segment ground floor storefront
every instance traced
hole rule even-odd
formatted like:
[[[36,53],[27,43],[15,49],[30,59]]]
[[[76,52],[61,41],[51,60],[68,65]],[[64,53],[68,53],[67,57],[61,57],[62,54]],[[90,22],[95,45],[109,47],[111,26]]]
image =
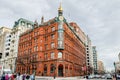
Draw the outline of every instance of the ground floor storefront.
[[[17,64],[16,72],[20,72],[21,74],[28,73],[26,74],[31,74],[35,72],[36,74],[36,76],[52,76],[63,77],[76,76],[80,76],[85,74],[84,70],[83,72],[82,69],[82,65],[80,65],[76,64],[61,60],[52,60],[54,61],[50,61],[38,62],[30,64],[25,64],[27,65],[23,64],[25,65],[19,64]]]

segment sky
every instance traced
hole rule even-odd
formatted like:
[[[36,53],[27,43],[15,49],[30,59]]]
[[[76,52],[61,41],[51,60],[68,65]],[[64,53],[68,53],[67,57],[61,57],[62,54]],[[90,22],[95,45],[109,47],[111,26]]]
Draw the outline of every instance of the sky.
[[[93,45],[97,47],[98,59],[99,60],[103,61],[104,65],[106,70],[110,70],[114,69],[113,62],[115,61],[119,61],[118,56],[118,55],[120,51],[120,38],[119,34],[120,24],[120,0],[0,0],[0,27],[4,26],[7,27],[12,28],[14,24],[14,22],[18,20],[19,18],[23,18],[27,19],[31,21],[35,21],[36,19],[40,24],[41,17],[44,16],[45,21],[46,21],[57,16],[57,11],[61,1],[64,12],[64,16],[67,20],[69,22],[76,22],[85,33],[87,35],[89,35]]]

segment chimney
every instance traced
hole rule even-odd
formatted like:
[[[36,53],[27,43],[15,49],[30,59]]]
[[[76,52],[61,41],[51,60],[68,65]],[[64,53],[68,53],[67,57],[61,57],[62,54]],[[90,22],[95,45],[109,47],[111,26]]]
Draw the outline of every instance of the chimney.
[[[41,24],[45,23],[44,22],[44,17],[42,15],[41,20]]]

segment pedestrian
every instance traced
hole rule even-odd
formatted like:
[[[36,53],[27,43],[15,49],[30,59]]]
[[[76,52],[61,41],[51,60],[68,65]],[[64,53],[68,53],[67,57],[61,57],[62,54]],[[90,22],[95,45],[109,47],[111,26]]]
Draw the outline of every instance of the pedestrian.
[[[14,80],[14,74],[12,73],[11,77],[10,75],[10,80]]]
[[[20,72],[18,72],[17,77],[17,78],[15,79],[20,80]]]
[[[9,80],[8,72],[5,76],[5,80]]]
[[[25,80],[26,76],[26,74],[23,74],[22,79],[23,80]]]
[[[3,72],[1,80],[5,80],[5,73]]]
[[[14,79],[16,79],[17,75],[15,72],[13,75]]]
[[[35,74],[33,73],[30,77],[31,80],[35,80]]]
[[[88,75],[86,75],[86,79],[88,79]]]
[[[30,77],[28,73],[26,76],[26,80],[29,80]]]

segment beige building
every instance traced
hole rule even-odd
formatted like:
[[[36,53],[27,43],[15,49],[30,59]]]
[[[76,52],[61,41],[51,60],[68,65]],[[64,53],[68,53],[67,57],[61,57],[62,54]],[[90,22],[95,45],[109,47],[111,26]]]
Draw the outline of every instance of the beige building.
[[[119,60],[120,62],[120,52],[118,55]]]
[[[116,70],[117,73],[120,73],[120,60],[119,62],[115,62]]]
[[[11,29],[10,28],[2,27],[0,29],[0,64],[3,65],[4,69],[5,67],[5,61],[9,55],[10,49],[10,48],[11,34],[10,36]]]
[[[89,37],[88,36],[87,34],[86,38],[87,42],[86,40],[86,59],[87,71],[88,74],[93,74],[93,67],[94,69],[93,62],[93,56],[92,47],[92,43]]]
[[[18,51],[19,38],[20,34],[21,34],[28,30],[33,28],[34,23],[28,20],[21,18],[16,21],[15,22],[15,23],[12,29],[11,36],[11,42],[10,49],[10,53],[8,61],[8,64],[9,62],[8,66],[14,73],[15,71],[16,65],[15,67],[16,63],[16,62]]]
[[[0,30],[0,62],[4,67],[4,69],[11,69],[14,73],[15,69],[16,61],[18,50],[19,37],[20,35],[21,34],[26,31],[33,28],[34,23],[25,19],[21,18],[17,21],[16,21],[12,29],[7,28],[5,27],[1,27]]]
[[[98,61],[98,72],[99,74],[103,74],[105,72],[104,69],[104,65],[102,61]]]

